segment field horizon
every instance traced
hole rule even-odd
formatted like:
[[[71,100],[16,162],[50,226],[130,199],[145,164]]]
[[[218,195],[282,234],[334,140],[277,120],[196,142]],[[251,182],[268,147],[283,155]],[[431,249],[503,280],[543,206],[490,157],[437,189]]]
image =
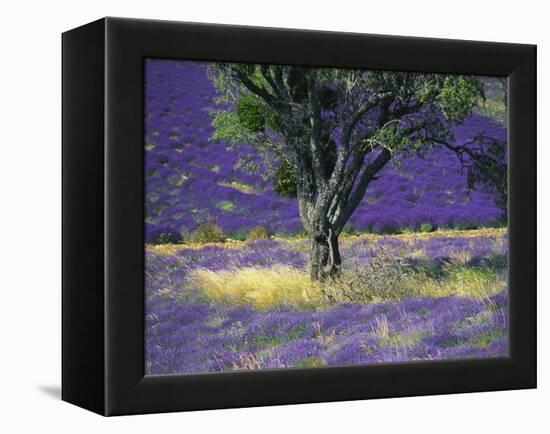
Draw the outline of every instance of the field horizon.
[[[487,227],[472,229],[462,229],[442,228],[431,231],[409,231],[391,234],[377,234],[369,232],[345,233],[341,234],[340,239],[345,240],[361,239],[363,238],[376,240],[385,237],[408,238],[413,237],[428,238],[442,236],[448,236],[459,235],[463,236],[500,235],[506,234],[508,229],[506,225],[501,227]],[[208,246],[216,246],[229,248],[234,247],[236,248],[246,243],[254,240],[227,238],[223,241],[190,242],[181,240],[179,241],[168,241],[164,243],[145,243],[146,250],[162,254],[172,253],[181,248],[202,248]],[[263,238],[281,241],[297,242],[309,240],[306,234],[291,235],[293,236],[283,237],[272,234]]]

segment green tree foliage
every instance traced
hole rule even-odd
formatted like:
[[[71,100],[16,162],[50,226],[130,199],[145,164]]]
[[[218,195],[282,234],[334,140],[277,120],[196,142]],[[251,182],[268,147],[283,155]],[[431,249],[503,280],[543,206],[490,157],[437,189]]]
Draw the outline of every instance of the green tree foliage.
[[[479,95],[484,101],[483,83],[480,81],[471,77],[452,75],[454,76],[446,76],[443,81],[439,95],[438,100],[439,105],[444,115],[449,119],[459,122],[470,113],[472,107],[471,103],[472,95]]]
[[[493,138],[479,134],[469,143],[460,147],[450,147],[459,154],[467,171],[468,188],[473,189],[477,183],[490,186],[494,189],[495,201],[496,205],[500,207],[503,212],[502,216],[503,220],[507,221],[507,202],[508,198],[507,194],[508,190],[507,178],[506,143]],[[468,156],[465,162],[464,154]]]
[[[260,132],[265,128],[267,111],[266,109],[259,99],[251,95],[242,95],[237,101],[236,108],[239,124],[251,133],[256,133]]]
[[[294,172],[291,166],[288,162],[282,161],[278,168],[276,170],[273,177],[273,185],[275,192],[281,196],[286,197],[297,197],[297,192],[296,181],[294,176]]]

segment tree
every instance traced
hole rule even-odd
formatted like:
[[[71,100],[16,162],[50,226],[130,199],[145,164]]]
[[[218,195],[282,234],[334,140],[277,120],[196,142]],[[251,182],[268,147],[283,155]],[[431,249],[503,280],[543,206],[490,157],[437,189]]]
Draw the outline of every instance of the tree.
[[[311,241],[310,260],[311,281],[321,281],[339,274],[341,263],[338,240],[344,226],[363,198],[370,183],[387,163],[407,154],[423,153],[434,143],[452,143],[452,126],[461,122],[484,95],[482,83],[473,77],[450,75],[266,65],[234,64],[213,64],[210,69],[210,76],[219,92],[220,110],[216,112],[213,122],[215,128],[214,139],[222,139],[234,144],[246,143],[255,147],[262,154],[265,173],[273,175],[278,170],[292,170],[294,185],[283,185],[281,190],[296,194],[302,224]],[[242,166],[255,171],[258,163],[243,156]]]

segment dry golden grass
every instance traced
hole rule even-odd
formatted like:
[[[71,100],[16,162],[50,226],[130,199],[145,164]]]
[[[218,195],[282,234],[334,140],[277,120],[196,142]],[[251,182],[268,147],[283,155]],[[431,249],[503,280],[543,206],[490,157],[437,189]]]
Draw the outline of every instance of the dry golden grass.
[[[231,181],[229,182],[219,182],[218,184],[223,186],[227,186],[228,187],[233,188],[243,193],[248,194],[253,194],[257,191],[255,191],[254,187],[247,184],[235,181]]]
[[[260,239],[264,239],[269,238],[269,234],[267,228],[263,226],[254,226],[249,232],[247,236],[247,241],[252,241]]]
[[[190,274],[189,285],[199,288],[211,301],[232,304],[247,304],[262,309],[276,306],[287,305],[302,309],[327,307],[320,285],[311,283],[309,275],[306,271],[280,265],[269,268],[248,267],[230,270],[213,271],[206,269],[195,269]],[[502,278],[493,273],[481,270],[474,270],[462,267],[457,267],[449,270],[445,278],[435,278],[419,273],[402,280],[397,284],[402,285],[396,299],[394,294],[383,294],[378,287],[375,294],[364,298],[373,302],[392,300],[396,301],[410,297],[441,297],[448,296],[471,297],[484,302],[488,298],[504,289],[506,283]],[[351,300],[341,296],[343,282],[337,280],[323,286],[325,293],[329,293],[335,302],[366,302],[361,295],[361,300]],[[360,291],[370,291],[369,287],[361,287]]]
[[[443,279],[434,279],[426,276],[420,275],[409,282],[411,295],[423,297],[438,297],[449,296],[470,297],[479,300],[484,300],[498,293],[504,289],[506,285],[505,280],[491,272],[481,270],[458,267],[458,268],[449,270],[448,275]]]
[[[318,287],[311,284],[309,276],[306,272],[282,265],[277,265],[271,268],[265,268],[249,267],[230,270],[213,271],[206,269],[198,269],[191,271],[189,283],[200,288],[208,298],[214,301],[235,304],[250,304],[260,309],[280,305],[290,305],[300,308],[319,306],[322,301],[321,293]]]

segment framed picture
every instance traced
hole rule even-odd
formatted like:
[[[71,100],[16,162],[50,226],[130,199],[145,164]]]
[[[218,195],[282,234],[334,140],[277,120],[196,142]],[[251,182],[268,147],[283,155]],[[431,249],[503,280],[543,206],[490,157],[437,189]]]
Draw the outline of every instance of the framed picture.
[[[108,18],[63,33],[63,399],[103,415],[112,415],[529,388],[536,387],[536,46],[523,45]]]

